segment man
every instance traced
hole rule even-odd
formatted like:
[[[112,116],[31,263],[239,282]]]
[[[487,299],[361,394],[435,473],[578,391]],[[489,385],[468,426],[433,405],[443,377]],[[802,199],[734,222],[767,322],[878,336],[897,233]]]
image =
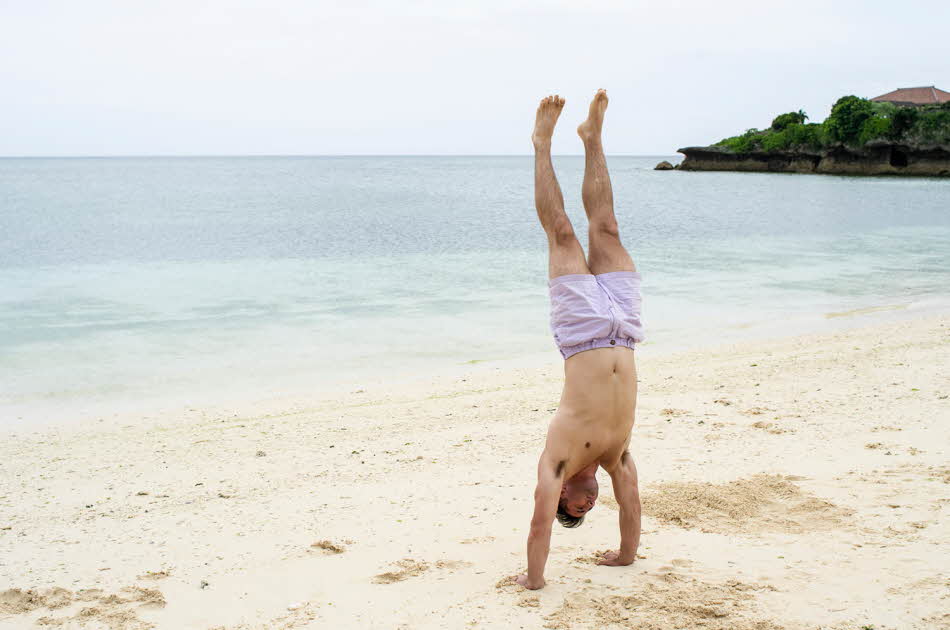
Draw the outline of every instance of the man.
[[[543,453],[539,459],[535,504],[527,545],[528,571],[515,580],[530,590],[544,587],[543,574],[550,546],[552,524],[555,517],[565,527],[577,527],[596,502],[598,488],[595,474],[600,466],[610,475],[619,510],[620,549],[603,554],[597,564],[622,567],[634,562],[640,538],[640,503],[636,468],[628,449],[634,418],[637,389],[634,344],[644,339],[640,316],[640,276],[620,240],[613,208],[612,191],[601,140],[601,130],[608,101],[605,90],[599,90],[591,103],[587,120],[578,127],[586,155],[582,197],[589,223],[589,254],[586,258],[563,206],[563,198],[551,164],[551,136],[565,101],[558,96],[544,98],[538,107],[532,140],[535,148],[535,200],[537,213],[548,240],[552,330],[565,362],[565,383],[558,409],[551,421]]]

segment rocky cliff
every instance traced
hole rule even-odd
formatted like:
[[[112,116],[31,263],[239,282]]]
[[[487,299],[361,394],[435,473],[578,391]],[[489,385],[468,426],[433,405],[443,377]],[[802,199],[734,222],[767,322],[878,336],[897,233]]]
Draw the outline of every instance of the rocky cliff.
[[[721,146],[693,147],[682,148],[677,150],[686,156],[683,162],[678,166],[679,170],[811,173],[861,175],[901,175],[950,177],[950,147],[937,145],[931,146],[909,146],[878,141],[870,143],[859,149],[840,145],[817,151],[753,152],[742,154]]]

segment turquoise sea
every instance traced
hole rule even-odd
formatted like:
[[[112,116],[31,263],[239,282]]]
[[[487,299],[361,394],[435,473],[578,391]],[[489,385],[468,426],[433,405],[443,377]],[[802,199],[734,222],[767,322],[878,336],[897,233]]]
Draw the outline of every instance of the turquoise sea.
[[[12,428],[76,417],[110,416],[121,412],[194,406],[229,400],[293,396],[460,368],[557,356],[547,325],[546,244],[534,213],[531,157],[212,157],[190,158],[0,159],[0,427]],[[609,157],[621,233],[644,276],[645,319],[649,338],[642,352],[812,331],[946,309],[950,303],[950,184],[947,180],[652,171],[660,157]],[[580,199],[583,157],[556,157],[555,166],[577,231],[586,229]]]

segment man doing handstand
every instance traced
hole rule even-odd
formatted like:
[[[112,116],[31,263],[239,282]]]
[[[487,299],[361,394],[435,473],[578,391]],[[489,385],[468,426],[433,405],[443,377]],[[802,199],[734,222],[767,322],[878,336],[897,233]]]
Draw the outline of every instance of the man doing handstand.
[[[563,199],[551,162],[551,137],[565,101],[557,95],[543,99],[538,107],[532,139],[535,147],[535,200],[537,213],[548,240],[552,331],[565,362],[565,383],[557,412],[550,422],[545,447],[539,459],[535,504],[527,545],[528,571],[516,578],[518,583],[531,590],[545,586],[543,575],[550,547],[552,524],[555,518],[566,527],[578,527],[599,496],[595,474],[600,466],[610,475],[619,510],[620,550],[606,552],[597,563],[616,567],[634,563],[639,542],[641,514],[636,467],[628,450],[638,389],[633,346],[644,338],[640,315],[640,277],[630,256],[621,243],[613,207],[612,191],[601,140],[601,131],[608,100],[605,90],[599,90],[591,103],[587,120],[577,128],[586,152],[582,197],[589,224],[589,243],[587,259],[564,209]]]

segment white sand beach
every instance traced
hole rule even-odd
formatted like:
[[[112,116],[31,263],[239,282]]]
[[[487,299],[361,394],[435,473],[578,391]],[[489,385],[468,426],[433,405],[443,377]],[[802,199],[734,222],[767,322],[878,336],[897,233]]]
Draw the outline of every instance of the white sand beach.
[[[617,546],[618,533],[609,480],[602,474],[600,501],[583,526],[572,531],[555,526],[546,589],[531,593],[505,580],[525,567],[524,551],[537,458],[561,388],[561,363],[554,351],[548,364],[532,368],[489,368],[387,388],[359,387],[275,413],[216,414],[198,409],[185,415],[19,431],[0,442],[0,629],[26,628],[529,628],[884,629],[950,628],[949,517],[950,316],[939,316],[813,335],[664,355],[648,345],[639,350],[640,398],[632,449],[640,472],[645,517],[640,559],[628,568],[594,566],[594,552]]]

